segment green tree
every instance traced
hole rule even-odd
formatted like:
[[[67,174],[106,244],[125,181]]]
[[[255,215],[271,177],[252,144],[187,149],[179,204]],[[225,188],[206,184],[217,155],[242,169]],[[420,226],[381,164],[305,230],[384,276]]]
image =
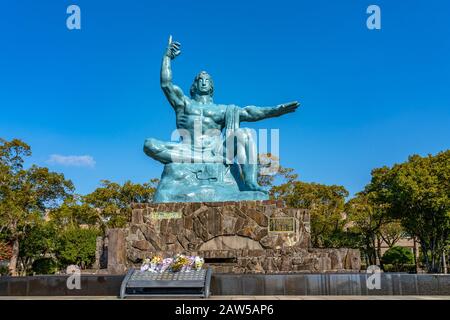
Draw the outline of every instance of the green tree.
[[[425,263],[429,272],[439,272],[445,247],[450,235],[450,149],[434,156],[430,155],[423,157],[416,155],[410,156],[407,162],[395,165],[391,168],[385,167],[373,170],[370,184],[366,187],[366,191],[372,192],[376,195],[375,199],[377,203],[386,205],[390,216],[395,219],[399,219],[405,231],[419,240]]]
[[[131,215],[130,203],[138,203],[151,202],[155,191],[155,186],[158,180],[153,178],[149,183],[137,184],[127,181],[122,185],[106,180],[101,181],[102,185],[91,193],[85,196],[82,201],[86,204],[99,211],[101,221],[103,230],[108,227],[111,228],[123,227],[129,220]]]
[[[259,175],[258,180],[259,184],[270,187],[269,192],[271,199],[284,200],[289,207],[309,209],[311,218],[311,241],[313,246],[320,247],[337,247],[341,246],[358,247],[360,242],[359,235],[345,231],[344,228],[346,222],[344,210],[345,199],[348,195],[348,191],[342,186],[302,182],[297,180],[298,176],[292,168],[286,168],[279,165],[278,159],[270,154],[264,154],[259,156],[259,161],[262,166],[268,166],[272,164],[272,171],[268,170],[271,175]]]
[[[41,221],[27,227],[26,234],[27,236],[20,239],[19,265],[21,270],[20,274],[24,275],[33,273],[33,264],[38,260],[45,258],[51,258],[56,248],[57,242],[57,231],[53,223]]]
[[[5,242],[0,240],[0,262],[4,260],[9,260],[11,257],[12,253],[12,249],[10,245],[9,245]]]
[[[99,230],[88,228],[86,229],[76,227],[72,228],[69,228],[63,231],[58,238],[58,242],[56,254],[57,257],[63,267],[74,264],[80,266],[80,268],[84,269],[92,265],[95,260],[96,244],[96,237],[100,234]]]
[[[51,172],[46,168],[39,167],[34,165],[27,169],[23,169],[24,157],[31,156],[31,150],[29,146],[20,140],[16,139],[9,141],[0,139],[0,232],[7,233],[13,245],[9,268],[11,275],[17,275],[17,262],[19,257],[20,247],[20,239],[25,238],[28,227],[38,222],[49,208],[55,207],[69,195],[73,190],[73,184],[61,174]]]
[[[405,265],[408,264],[412,264],[414,260],[412,252],[408,249],[403,247],[397,246],[393,246],[393,247],[387,250],[382,257],[383,264],[387,265],[390,264],[394,266],[394,271],[399,271],[403,270]]]
[[[402,237],[406,237],[406,234],[399,220],[393,220],[393,221],[382,224],[379,231],[380,236],[384,242],[388,245],[389,248],[392,248]]]
[[[269,153],[267,154],[260,154],[258,158],[260,168],[258,176],[258,184],[267,187],[272,188],[276,182],[285,186],[294,181],[298,179],[298,175],[294,173],[294,169],[282,167],[279,163],[279,159]],[[275,190],[271,189],[269,191],[272,199],[276,198],[277,195],[274,194]]]
[[[345,211],[347,214],[347,218],[350,223],[350,231],[361,234],[361,248],[367,260],[367,264],[374,265],[379,263],[381,256],[380,248],[378,238],[381,226],[386,222],[386,207],[381,204],[376,204],[373,199],[374,195],[375,194],[362,192],[355,195],[356,196],[347,202],[345,206]]]
[[[271,188],[271,193],[274,198],[284,200],[288,206],[295,208],[309,209],[311,218],[311,237],[312,245],[316,247],[331,246],[335,246],[336,235],[342,232],[345,222],[344,211],[345,197],[348,196],[348,192],[344,187],[335,185],[327,185],[297,181],[291,181]]]
[[[75,196],[66,199],[60,206],[55,208],[49,212],[49,219],[54,223],[57,228],[62,229],[80,227],[84,225],[88,225],[92,227],[101,227],[102,223],[101,217],[99,209],[94,208],[87,203],[82,202],[83,197]]]

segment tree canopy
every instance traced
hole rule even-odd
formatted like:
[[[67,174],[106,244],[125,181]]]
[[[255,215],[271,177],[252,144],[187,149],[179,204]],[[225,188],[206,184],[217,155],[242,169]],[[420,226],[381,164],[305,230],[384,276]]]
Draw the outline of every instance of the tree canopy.
[[[0,142],[0,232],[6,232],[13,244],[11,260],[9,266],[11,274],[17,274],[16,266],[19,255],[19,242],[21,238],[25,237],[30,225],[32,225],[39,221],[48,209],[55,207],[71,194],[74,190],[74,186],[70,180],[66,180],[63,174],[52,172],[46,168],[33,165],[27,169],[23,168],[24,158],[31,156],[31,148],[25,143],[17,139],[9,141],[1,139]]]
[[[430,155],[423,157],[416,155],[410,156],[407,162],[388,167],[383,167],[372,171],[372,178],[365,191],[374,194],[374,202],[385,207],[389,216],[399,220],[407,233],[417,237],[420,243],[426,266],[430,272],[439,272],[442,257],[450,235],[450,149],[434,156]]]
[[[126,181],[123,185],[106,180],[101,181],[101,186],[88,195],[84,196],[82,200],[84,204],[99,211],[101,225],[113,228],[116,227],[123,227],[130,218],[131,214],[130,203],[136,203],[151,202],[155,191],[155,186],[158,180],[154,179],[149,182],[142,184],[135,184],[130,181]]]

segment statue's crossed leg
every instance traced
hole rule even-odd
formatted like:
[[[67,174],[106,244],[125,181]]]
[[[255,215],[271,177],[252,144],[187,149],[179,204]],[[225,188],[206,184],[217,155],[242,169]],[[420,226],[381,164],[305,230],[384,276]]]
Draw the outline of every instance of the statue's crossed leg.
[[[266,191],[257,184],[258,171],[257,154],[255,136],[254,131],[246,128],[241,128],[236,130],[226,131],[226,139],[221,139],[219,143],[212,143],[207,146],[181,142],[166,142],[151,138],[147,139],[144,144],[144,152],[152,158],[164,164],[173,163],[223,163],[227,165],[231,165],[235,162],[239,165],[245,185],[249,190],[256,191]],[[210,142],[215,140],[213,138]]]

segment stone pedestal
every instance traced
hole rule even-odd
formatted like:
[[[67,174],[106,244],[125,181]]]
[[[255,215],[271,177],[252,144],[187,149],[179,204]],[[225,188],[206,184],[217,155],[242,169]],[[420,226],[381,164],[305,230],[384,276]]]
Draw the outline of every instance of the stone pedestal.
[[[121,229],[110,229],[107,234],[108,240],[108,247],[107,251],[108,259],[107,268],[109,273],[116,274],[120,274],[125,272],[126,270],[127,259],[125,237],[125,230]]]
[[[351,249],[318,249],[310,247],[310,217],[307,210],[287,208],[281,201],[264,200],[260,201],[184,203],[133,204],[131,222],[125,231],[126,255],[128,265],[139,265],[143,259],[158,253],[164,256],[168,256],[178,253],[203,256],[207,264],[217,272],[245,273],[252,272],[268,273],[273,272],[323,272],[358,271],[360,266],[359,250]]]

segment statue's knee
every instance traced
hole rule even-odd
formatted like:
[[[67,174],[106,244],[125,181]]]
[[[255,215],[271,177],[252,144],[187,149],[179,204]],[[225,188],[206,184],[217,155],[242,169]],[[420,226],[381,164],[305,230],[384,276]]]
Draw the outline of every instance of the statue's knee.
[[[247,128],[240,128],[239,131],[239,139],[241,144],[249,144],[247,143],[252,142],[255,140],[254,137],[256,133],[253,129]]]

